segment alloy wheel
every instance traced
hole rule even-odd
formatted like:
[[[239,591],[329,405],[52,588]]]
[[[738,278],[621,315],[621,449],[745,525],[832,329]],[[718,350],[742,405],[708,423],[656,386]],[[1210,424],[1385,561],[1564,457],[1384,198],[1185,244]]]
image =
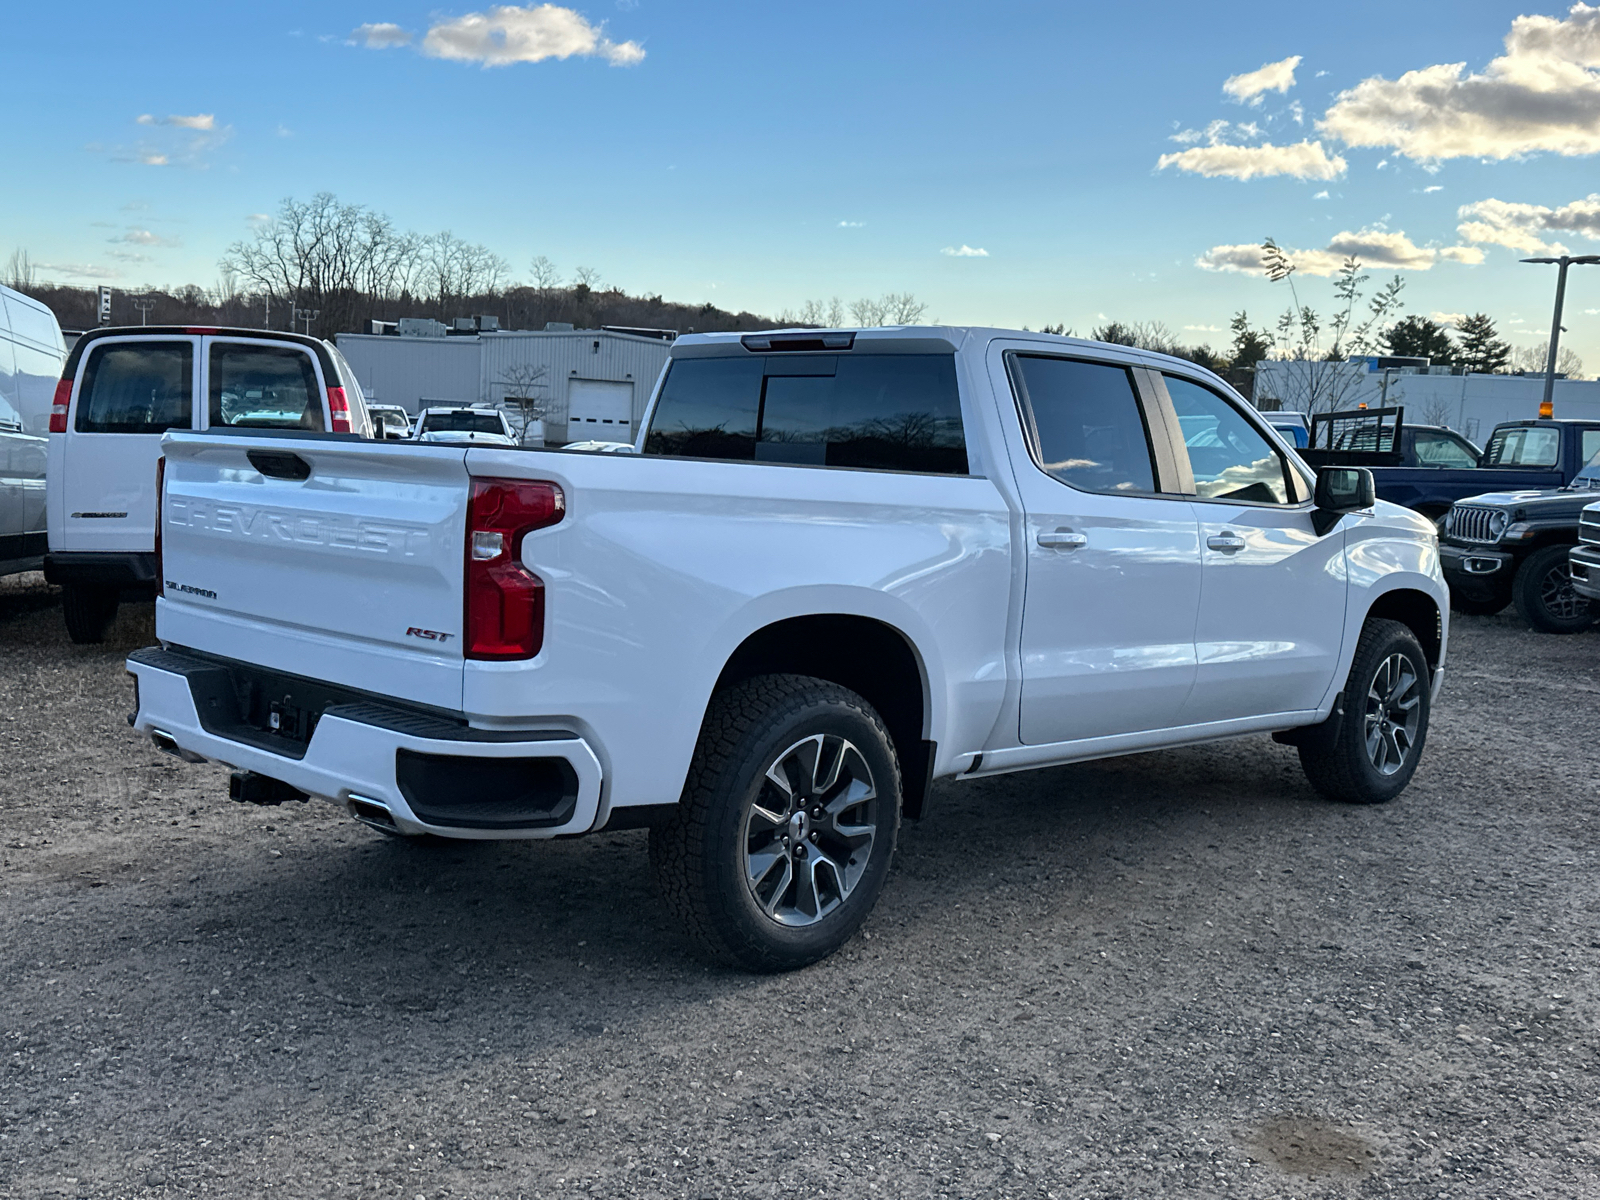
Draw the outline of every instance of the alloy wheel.
[[[745,817],[740,855],[747,885],[757,905],[768,918],[784,926],[803,927],[817,923],[845,902],[865,872],[876,841],[880,807],[873,775],[860,749],[843,737],[818,734],[799,740],[775,758],[762,779],[759,792]]]
[[[1410,657],[1395,652],[1382,661],[1370,685],[1366,703],[1365,726],[1367,754],[1374,767],[1383,775],[1393,775],[1404,766],[1415,744],[1421,718],[1421,681]]]
[[[1569,566],[1563,562],[1552,567],[1540,582],[1540,595],[1541,603],[1549,615],[1557,621],[1565,622],[1578,620],[1588,612],[1589,606],[1588,600],[1578,595],[1572,585]]]

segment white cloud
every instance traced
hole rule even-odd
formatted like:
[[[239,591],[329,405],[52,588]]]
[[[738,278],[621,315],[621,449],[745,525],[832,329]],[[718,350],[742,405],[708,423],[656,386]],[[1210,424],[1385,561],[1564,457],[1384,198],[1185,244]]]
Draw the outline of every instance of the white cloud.
[[[150,114],[142,114],[136,120],[137,124],[149,126],[170,126],[202,131],[211,131],[215,129],[215,114],[173,115],[157,118]]]
[[[866,222],[862,221],[841,220],[838,224],[838,228],[860,228],[865,227]]]
[[[1224,327],[1213,325],[1183,325],[1183,330],[1189,332],[1225,332]]]
[[[523,62],[534,63],[550,58],[565,59],[575,56],[603,58],[614,66],[634,66],[647,56],[638,42],[613,42],[603,34],[604,24],[592,24],[575,10],[547,3],[535,6],[497,6],[484,13],[473,13],[439,23],[430,28],[421,43],[422,52],[432,57],[478,63],[487,68]]]
[[[1347,258],[1354,257],[1365,267],[1417,271],[1428,270],[1441,260],[1471,265],[1482,261],[1482,254],[1475,247],[1459,246],[1439,248],[1419,247],[1403,232],[1391,232],[1380,228],[1368,227],[1358,231],[1344,231],[1335,236],[1325,248],[1302,250],[1285,249],[1285,253],[1299,274],[1331,277],[1342,267]],[[1261,246],[1253,244],[1213,246],[1196,260],[1196,265],[1206,270],[1255,274],[1264,274]]]
[[[1443,326],[1456,326],[1466,319],[1467,313],[1434,311],[1429,314],[1431,320]]]
[[[140,151],[136,160],[145,165],[156,166],[165,166],[169,164],[169,159],[167,155],[152,151]]]
[[[1462,239],[1473,243],[1499,245],[1513,250],[1544,254],[1563,254],[1567,248],[1559,241],[1545,238],[1547,234],[1578,234],[1590,239],[1600,239],[1600,191],[1557,208],[1516,202],[1507,202],[1492,198],[1462,206],[1457,212],[1463,223],[1457,227]]]
[[[381,22],[363,24],[355,28],[348,39],[350,43],[362,45],[370,49],[387,49],[405,46],[413,42],[414,36],[411,32],[394,23]]]
[[[1346,160],[1336,155],[1329,157],[1320,142],[1302,141],[1291,145],[1277,146],[1269,143],[1253,146],[1231,145],[1217,142],[1159,156],[1157,169],[1171,166],[1208,177],[1227,177],[1241,180],[1282,175],[1298,178],[1331,180],[1343,174],[1347,165]]]
[[[108,240],[113,242],[144,246],[161,247],[173,247],[180,244],[178,240],[165,238],[149,230],[137,228],[130,228],[122,234]]]
[[[1229,77],[1223,84],[1223,92],[1238,102],[1261,105],[1264,93],[1270,91],[1285,92],[1295,85],[1295,70],[1302,60],[1301,56],[1295,55],[1277,62],[1265,64],[1257,70]]]
[[[945,256],[958,257],[990,257],[989,252],[985,249],[971,247],[963,243],[959,248],[955,247],[946,247],[941,249],[940,253]]]
[[[1461,157],[1504,159],[1541,151],[1576,157],[1600,152],[1600,31],[1600,8],[1577,2],[1564,20],[1540,15],[1516,16],[1504,43],[1506,53],[1492,60],[1481,74],[1465,74],[1466,63],[1440,64],[1408,72],[1395,80],[1371,77],[1338,95],[1317,128],[1351,146],[1386,147],[1413,159],[1431,160]]]
[[[1330,198],[1329,190],[1325,189],[1314,194],[1312,198],[1316,200],[1326,200]]]
[[[1422,189],[1423,194],[1429,194],[1443,190],[1443,185],[1431,185]]]
[[[1289,105],[1287,111],[1290,116],[1297,126],[1303,126],[1304,122],[1304,110],[1300,100],[1295,100]]]
[[[254,223],[264,223],[273,219],[269,214],[261,213],[250,213],[246,217],[247,222]]]
[[[115,268],[93,263],[54,263],[40,262],[36,265],[41,275],[77,279],[103,280],[121,278],[121,272]]]

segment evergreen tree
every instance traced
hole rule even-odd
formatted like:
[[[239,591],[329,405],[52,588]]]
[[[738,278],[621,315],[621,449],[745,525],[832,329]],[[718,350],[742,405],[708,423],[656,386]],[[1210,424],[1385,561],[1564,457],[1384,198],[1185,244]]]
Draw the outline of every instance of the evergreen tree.
[[[1383,340],[1389,354],[1396,356],[1429,358],[1434,365],[1450,365],[1455,359],[1457,348],[1443,327],[1426,317],[1411,315],[1400,320],[1385,333]]]
[[[1496,327],[1489,315],[1480,313],[1469,317],[1459,323],[1457,330],[1460,341],[1456,362],[1471,373],[1493,373],[1502,370],[1510,357],[1511,349],[1508,343],[1498,340]]]
[[[1251,327],[1246,312],[1242,310],[1233,317],[1229,325],[1234,335],[1229,354],[1231,368],[1235,370],[1252,368],[1269,356],[1272,348],[1272,340],[1270,335]]]

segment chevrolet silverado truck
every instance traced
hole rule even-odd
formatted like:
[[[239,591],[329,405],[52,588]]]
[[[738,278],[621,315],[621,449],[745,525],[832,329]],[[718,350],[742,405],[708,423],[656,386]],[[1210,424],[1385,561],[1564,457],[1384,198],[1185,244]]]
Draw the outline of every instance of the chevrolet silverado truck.
[[[1587,629],[1599,613],[1585,593],[1575,587],[1570,555],[1581,538],[1581,514],[1600,492],[1600,455],[1600,450],[1566,487],[1493,492],[1468,498],[1453,506],[1442,528],[1440,547],[1442,564],[1455,611],[1488,616],[1513,603],[1519,616],[1536,631],[1571,634]]]
[[[1448,604],[1431,523],[1375,497],[1361,468],[1311,469],[1219,378],[1179,358],[1042,334],[939,327],[684,336],[674,343],[633,455],[373,442],[311,433],[264,439],[236,429],[166,435],[157,646],[134,653],[135,728],[175,755],[230,764],[235,798],[268,802],[317,796],[395,837],[546,838],[645,825],[664,900],[709,953],[759,971],[794,968],[829,954],[855,932],[883,888],[902,816],[921,816],[930,785],[1241,735],[1271,735],[1296,747],[1312,787],[1334,800],[1371,804],[1397,796],[1418,766],[1446,657]]]

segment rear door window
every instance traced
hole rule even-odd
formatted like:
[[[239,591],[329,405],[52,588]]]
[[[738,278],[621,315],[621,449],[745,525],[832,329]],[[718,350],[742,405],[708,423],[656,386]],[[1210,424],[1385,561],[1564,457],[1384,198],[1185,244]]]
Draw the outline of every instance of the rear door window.
[[[1463,443],[1450,435],[1425,431],[1416,431],[1414,443],[1414,453],[1418,463],[1425,466],[1459,468],[1475,468],[1478,460]]]
[[[193,344],[187,341],[109,344],[93,347],[83,370],[74,428],[80,433],[160,434],[169,429],[188,429],[192,426]]]
[[[953,354],[784,355],[753,358],[674,360],[652,418],[644,453],[943,474],[967,474],[968,463]]]
[[[1105,493],[1154,493],[1156,489],[1152,450],[1131,373],[1125,366],[1019,353],[1013,357],[1014,380],[1028,423],[1038,464],[1046,473],[1080,490]]]
[[[214,343],[210,350],[209,423],[213,427],[279,428],[320,431],[324,429],[321,394],[311,355],[296,347],[237,343]]]

